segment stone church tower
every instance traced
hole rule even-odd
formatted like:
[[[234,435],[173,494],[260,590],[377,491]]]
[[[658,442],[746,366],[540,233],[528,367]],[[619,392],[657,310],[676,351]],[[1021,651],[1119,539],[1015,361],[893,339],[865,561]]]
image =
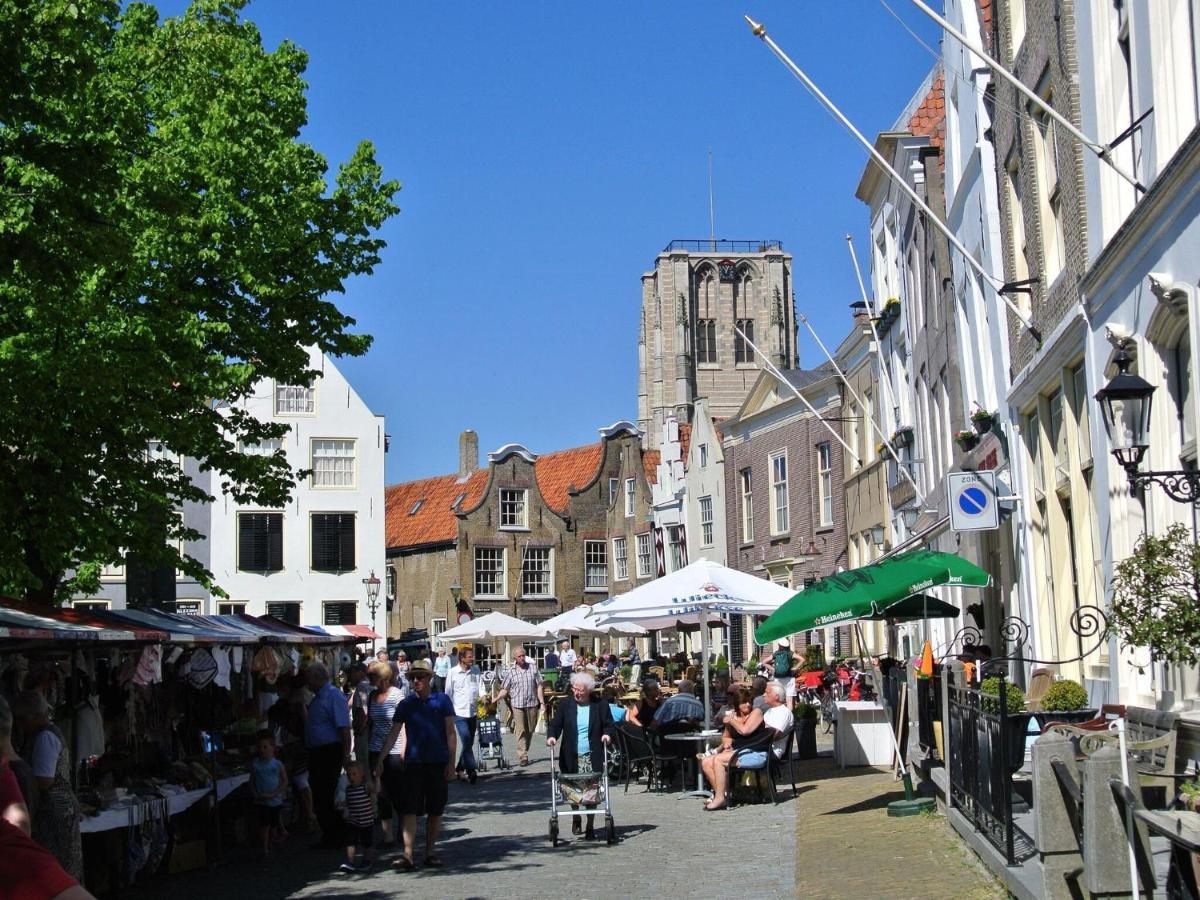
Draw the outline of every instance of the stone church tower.
[[[735,331],[735,323],[779,370],[797,368],[796,319],[792,289],[792,258],[777,241],[674,241],[668,245],[656,258],[654,271],[642,275],[642,306],[639,333],[639,426],[647,449],[657,449],[666,417],[673,415],[681,422],[691,422],[694,398],[704,396],[714,419],[735,415],[761,370],[755,353]]]

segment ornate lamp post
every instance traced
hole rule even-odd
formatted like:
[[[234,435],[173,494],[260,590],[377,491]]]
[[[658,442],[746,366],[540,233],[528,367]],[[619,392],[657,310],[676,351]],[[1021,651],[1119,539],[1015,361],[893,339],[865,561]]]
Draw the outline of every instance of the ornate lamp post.
[[[1147,450],[1153,397],[1155,387],[1139,376],[1128,371],[1134,359],[1123,347],[1114,359],[1119,372],[1094,396],[1100,406],[1107,435],[1112,447],[1112,454],[1125,470],[1132,491],[1150,483],[1158,483],[1174,501],[1200,505],[1200,470],[1138,471]]]
[[[368,577],[362,580],[366,590],[368,607],[371,614],[372,631],[376,632],[376,621],[381,583],[372,569]],[[375,650],[375,639],[373,636],[372,641],[372,656],[374,656]]]

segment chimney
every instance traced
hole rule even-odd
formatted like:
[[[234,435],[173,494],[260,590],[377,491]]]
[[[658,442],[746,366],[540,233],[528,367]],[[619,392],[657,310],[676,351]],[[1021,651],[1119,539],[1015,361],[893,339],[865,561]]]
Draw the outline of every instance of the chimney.
[[[479,468],[479,453],[478,436],[473,430],[467,429],[460,434],[459,447],[459,475],[464,478],[470,475]]]

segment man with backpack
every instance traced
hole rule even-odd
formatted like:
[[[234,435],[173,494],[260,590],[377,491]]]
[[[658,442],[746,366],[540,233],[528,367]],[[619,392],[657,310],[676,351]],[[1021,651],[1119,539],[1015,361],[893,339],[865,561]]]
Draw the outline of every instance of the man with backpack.
[[[796,673],[798,658],[794,656],[788,639],[784,638],[778,641],[772,658],[773,662],[775,679],[784,690],[786,700],[785,704],[790,711],[794,706],[797,694],[796,681]]]

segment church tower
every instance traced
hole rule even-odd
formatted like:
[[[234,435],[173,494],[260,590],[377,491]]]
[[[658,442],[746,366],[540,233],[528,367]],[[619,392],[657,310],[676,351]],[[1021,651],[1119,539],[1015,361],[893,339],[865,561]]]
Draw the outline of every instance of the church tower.
[[[736,333],[735,325],[781,370],[797,368],[796,320],[792,288],[792,258],[777,241],[675,240],[657,255],[654,270],[642,275],[642,305],[639,332],[639,426],[647,449],[657,449],[664,420],[673,414],[680,422],[691,422],[694,398],[707,397],[710,414],[718,419],[736,414],[761,370],[754,350]]]

